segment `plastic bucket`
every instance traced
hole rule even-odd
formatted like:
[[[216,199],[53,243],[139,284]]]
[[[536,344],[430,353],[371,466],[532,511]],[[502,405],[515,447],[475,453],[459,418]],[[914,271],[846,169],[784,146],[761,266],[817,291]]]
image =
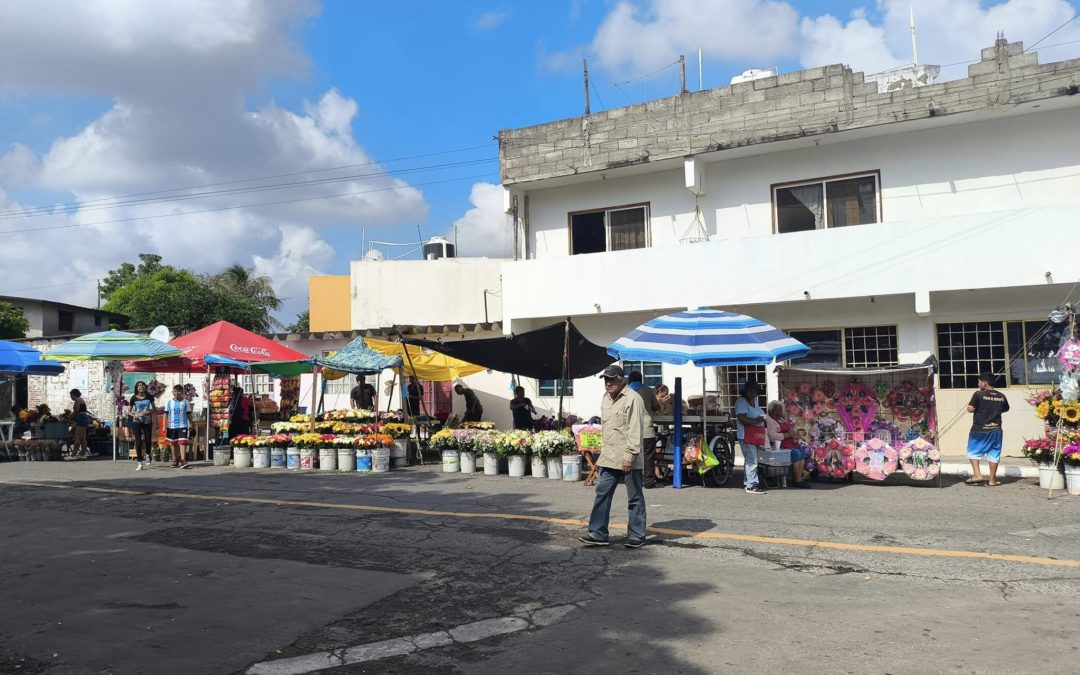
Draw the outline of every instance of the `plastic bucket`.
[[[562,479],[565,481],[576,482],[581,480],[581,456],[577,454],[572,455],[562,455]]]
[[[355,451],[350,448],[338,448],[336,453],[337,467],[337,471],[349,472],[353,472],[357,470],[355,459]]]
[[[460,469],[461,473],[468,474],[476,473],[476,456],[474,452],[464,451],[460,453]]]
[[[231,454],[232,448],[227,445],[217,445],[213,451],[213,462],[214,466],[225,466],[229,465],[231,458]]]
[[[299,463],[299,468],[302,470],[312,470],[314,467],[314,462],[318,452],[312,448],[300,448]]]
[[[452,473],[459,472],[460,468],[460,456],[458,450],[441,450],[443,473]]]
[[[546,458],[547,468],[547,477],[551,480],[562,480],[562,462],[560,456],[550,456]]]
[[[365,449],[357,449],[355,452],[355,463],[357,472],[368,473],[372,472],[372,459],[369,450]]]
[[[266,447],[255,447],[253,450],[253,468],[270,468],[271,459],[270,448]]]
[[[337,471],[337,452],[336,448],[321,448],[318,454],[319,460],[318,469],[324,471]]]
[[[273,447],[275,448],[270,448],[270,468],[285,468],[287,464],[286,455],[286,448]]]
[[[1065,475],[1067,490],[1069,494],[1076,495],[1080,495],[1080,467],[1066,466],[1065,469]]]
[[[388,472],[390,469],[390,450],[385,448],[383,449],[376,449],[370,450],[371,454],[372,472],[379,473]]]
[[[292,447],[289,447],[286,452],[287,463],[286,465],[288,469],[295,470],[300,470],[300,449]]]
[[[483,467],[484,475],[499,475],[499,457],[497,453],[483,453]]]
[[[1065,481],[1063,475],[1056,465],[1047,463],[1038,465],[1039,477],[1039,486],[1043,489],[1048,489],[1061,490],[1065,488]]]
[[[251,447],[238,447],[233,448],[234,458],[233,466],[237,468],[252,468],[253,450]],[[215,454],[215,462],[216,460],[216,452]]]
[[[532,456],[531,458],[531,475],[536,478],[547,478],[547,465],[544,457]]]
[[[404,439],[395,439],[393,449],[392,447],[390,453],[392,467],[397,468],[408,466],[408,447],[409,439]]]
[[[523,455],[510,455],[508,458],[508,472],[511,477],[524,477],[526,465],[526,457]]]

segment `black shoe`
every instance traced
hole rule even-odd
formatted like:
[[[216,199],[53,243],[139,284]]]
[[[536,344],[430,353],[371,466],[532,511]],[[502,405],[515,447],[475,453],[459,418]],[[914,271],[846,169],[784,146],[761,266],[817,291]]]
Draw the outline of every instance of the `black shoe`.
[[[767,494],[767,490],[756,484],[755,485],[751,485],[744,488],[746,493],[751,494]]]
[[[578,538],[579,541],[589,546],[610,546],[610,541],[594,539],[591,535],[587,534],[579,537]]]
[[[662,487],[662,484],[658,483],[652,483],[654,484],[649,484],[643,485],[644,490],[645,489],[654,489]]]
[[[624,547],[630,549],[635,549],[640,548],[645,545],[645,541],[641,539],[629,539],[624,542]]]
[[[794,483],[794,487],[802,489],[812,489],[812,485],[807,481],[802,481]]]

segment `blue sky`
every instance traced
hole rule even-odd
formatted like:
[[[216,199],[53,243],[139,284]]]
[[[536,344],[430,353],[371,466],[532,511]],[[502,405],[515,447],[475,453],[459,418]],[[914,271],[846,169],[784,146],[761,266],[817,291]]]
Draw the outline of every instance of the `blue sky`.
[[[687,55],[689,87],[697,89],[697,48],[704,49],[704,87],[722,86],[747,67],[776,67],[783,72],[837,61],[871,73],[911,59],[907,7],[915,5],[921,61],[948,65],[942,79],[958,78],[999,30],[1030,45],[1076,14],[1076,4],[1067,0],[806,2],[798,0],[560,0],[526,3],[420,1],[407,4],[337,0],[264,3],[253,0],[165,0],[147,5],[75,1],[46,17],[33,0],[13,0],[0,6],[0,40],[7,46],[0,76],[0,228],[18,254],[0,262],[0,294],[36,295],[92,305],[94,279],[140,251],[156,250],[172,262],[209,272],[236,261],[273,277],[287,303],[285,319],[304,307],[307,274],[347,272],[347,262],[360,256],[362,227],[370,238],[403,242],[446,232],[460,218],[472,252],[491,254],[490,235],[500,223],[495,135],[499,130],[575,116],[582,112],[581,57],[590,59],[594,111],[644,100],[647,74]],[[378,171],[402,172],[394,179],[362,177],[317,188],[293,188],[22,218],[15,209],[292,173],[304,179]],[[1073,21],[1038,47],[1043,62],[1080,55],[1080,21]],[[650,99],[676,93],[677,68],[667,68],[647,79]],[[233,206],[336,192],[352,198],[229,210]],[[44,281],[37,274],[37,258],[46,254],[71,261]],[[328,168],[361,164],[341,174]]]

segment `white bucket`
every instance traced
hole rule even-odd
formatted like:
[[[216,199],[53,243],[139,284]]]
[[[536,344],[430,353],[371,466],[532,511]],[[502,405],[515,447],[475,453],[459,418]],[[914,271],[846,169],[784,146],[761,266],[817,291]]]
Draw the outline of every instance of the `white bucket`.
[[[464,474],[471,474],[476,472],[476,453],[469,451],[462,451],[460,454],[460,471]]]
[[[312,448],[302,448],[299,452],[299,468],[302,470],[312,470],[314,467],[314,459],[317,455],[316,450]]]
[[[532,456],[531,459],[531,475],[536,478],[547,478],[547,465],[544,457]]]
[[[319,451],[319,469],[323,471],[337,471],[337,448],[321,448]]]
[[[571,455],[562,455],[562,479],[565,481],[576,482],[581,480],[581,457],[578,453]]]
[[[214,466],[226,466],[230,465],[232,448],[227,445],[220,445],[213,448],[213,462]]]
[[[483,467],[484,475],[499,475],[499,457],[498,453],[486,452],[483,455]]]
[[[1049,489],[1060,490],[1065,488],[1065,484],[1064,477],[1056,465],[1047,463],[1038,465],[1039,475],[1039,486],[1043,489]]]
[[[285,468],[287,464],[286,459],[286,448],[275,447],[270,449],[270,464],[271,468]]]
[[[253,451],[251,447],[244,447],[238,446],[233,449],[234,460],[233,465],[237,468],[252,468],[252,455]]]
[[[508,472],[511,477],[524,477],[526,466],[526,457],[523,455],[510,455],[508,458]]]
[[[402,439],[394,439],[394,445],[390,452],[391,464],[392,468],[401,468],[408,465],[408,447],[409,439],[406,438]]]
[[[1076,467],[1072,466],[1065,466],[1065,476],[1067,489],[1070,495],[1080,495],[1080,466]]]
[[[356,472],[355,451],[351,448],[338,448],[336,453],[337,459],[337,470],[344,472]]]
[[[255,447],[253,450],[253,468],[270,468],[271,458],[270,448],[266,447]]]
[[[547,468],[547,477],[551,480],[562,480],[562,462],[561,457],[556,455],[557,456],[550,456],[546,458]]]
[[[293,447],[289,447],[286,452],[287,462],[287,468],[293,470],[300,470],[300,449]]]
[[[443,472],[446,473],[452,473],[459,472],[460,468],[459,459],[460,456],[458,450],[444,450],[441,452]]]
[[[375,473],[379,473],[388,472],[390,469],[390,451],[384,448],[382,449],[372,449],[370,452],[372,459],[372,471]]]

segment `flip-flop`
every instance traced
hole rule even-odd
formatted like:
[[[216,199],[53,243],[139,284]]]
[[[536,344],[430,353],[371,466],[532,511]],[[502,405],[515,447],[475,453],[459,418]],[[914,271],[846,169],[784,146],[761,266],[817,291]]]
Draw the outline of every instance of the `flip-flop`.
[[[966,480],[965,479],[964,483],[971,486],[980,485],[988,482],[988,479],[982,478],[977,480],[970,478]]]
[[[991,483],[987,482],[987,486],[990,487],[996,487],[1001,485],[1003,484],[999,481],[1000,482]]]

